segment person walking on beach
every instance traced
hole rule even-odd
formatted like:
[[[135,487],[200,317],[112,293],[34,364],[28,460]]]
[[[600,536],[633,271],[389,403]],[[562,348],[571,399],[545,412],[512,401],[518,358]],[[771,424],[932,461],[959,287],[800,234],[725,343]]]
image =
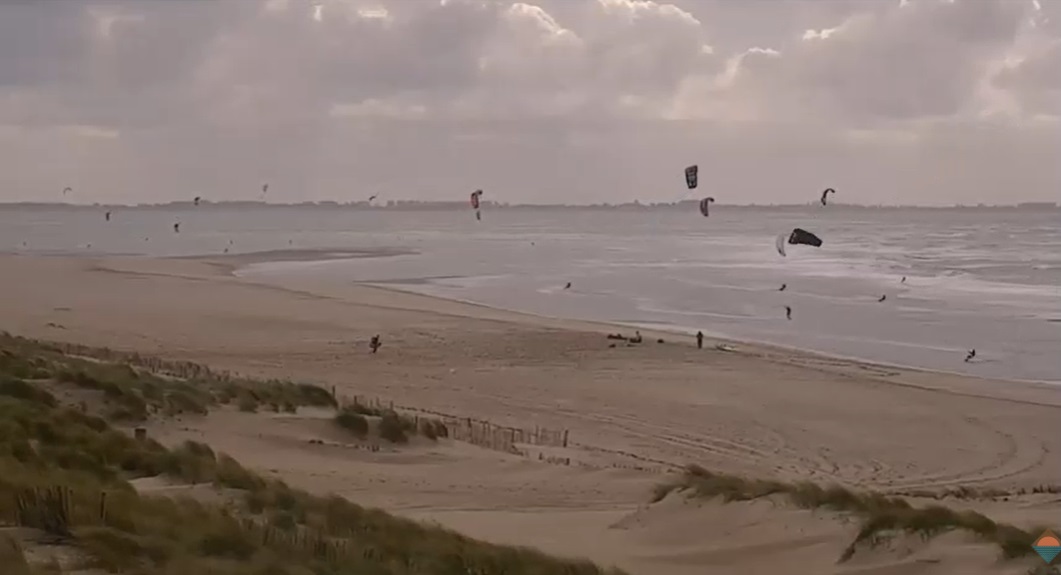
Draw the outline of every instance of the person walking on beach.
[[[704,336],[702,332],[703,331],[698,331],[696,335],[696,337],[698,349],[702,349]]]
[[[381,345],[380,339],[380,335],[378,334],[372,337],[370,341],[370,347],[374,355]]]

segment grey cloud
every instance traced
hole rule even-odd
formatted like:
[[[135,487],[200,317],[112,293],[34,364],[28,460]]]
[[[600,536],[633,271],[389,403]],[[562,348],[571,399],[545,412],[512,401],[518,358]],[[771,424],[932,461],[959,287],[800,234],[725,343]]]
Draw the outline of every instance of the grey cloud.
[[[83,66],[85,55],[90,51],[92,44],[92,33],[91,22],[81,7],[66,2],[33,2],[27,1],[0,4],[0,89],[11,89],[26,86],[58,86],[62,84],[88,80],[87,73]]]
[[[887,10],[874,3],[865,3],[870,8],[853,13],[841,21],[811,29],[804,40],[782,51],[782,60],[759,70],[742,65],[737,78],[738,94],[751,93],[753,97],[774,95],[779,105],[775,110],[787,115],[805,114],[862,126],[884,121],[954,116],[964,111],[976,94],[976,87],[987,72],[988,58],[996,57],[1014,43],[1022,25],[1030,15],[1032,4],[1005,0],[971,0],[952,2],[944,0],[913,0],[904,6],[894,2]]]
[[[687,162],[699,161],[708,182],[730,192],[734,201],[792,201],[805,190],[827,185],[848,189],[851,201],[923,201],[918,182],[930,182],[935,202],[990,201],[1003,177],[1020,183],[1020,193],[1040,199],[1061,189],[1061,179],[1047,152],[1059,150],[1058,124],[1027,121],[1031,115],[1058,114],[1057,1],[1042,0],[1042,13],[1033,14],[1031,0],[913,0],[905,7],[889,0],[774,0],[770,2],[609,0],[324,0],[319,22],[307,0],[245,0],[197,2],[115,0],[95,2],[8,2],[0,4],[0,198],[26,198],[55,187],[54,180],[80,181],[93,199],[130,201],[202,195],[250,198],[265,180],[282,200],[358,197],[377,188],[405,197],[448,198],[457,189],[487,187],[509,201],[674,199],[669,183]],[[1017,104],[1013,119],[988,125],[976,120],[986,84]],[[1015,54],[1026,58],[990,77],[992,63]],[[803,40],[804,31],[837,28],[828,38]]]
[[[1061,40],[1041,51],[1032,55],[1013,68],[1004,69],[994,80],[1001,87],[1012,90],[1025,109],[1033,113],[1061,116]]]

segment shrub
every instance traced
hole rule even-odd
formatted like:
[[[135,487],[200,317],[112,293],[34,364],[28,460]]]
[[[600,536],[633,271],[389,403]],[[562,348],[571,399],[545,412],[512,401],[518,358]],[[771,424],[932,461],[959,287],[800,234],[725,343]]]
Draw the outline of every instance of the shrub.
[[[249,395],[243,395],[239,400],[238,407],[241,412],[246,412],[253,413],[257,411],[258,404],[257,400]]]
[[[220,485],[226,487],[251,491],[263,488],[265,485],[264,481],[256,475],[246,469],[235,460],[227,455],[222,454],[217,456],[216,473],[215,481]]]
[[[308,405],[322,407],[338,407],[336,400],[330,392],[318,386],[309,384],[297,384],[295,387],[303,401]]]
[[[428,420],[422,420],[420,423],[420,434],[427,438],[431,440],[437,440],[438,436],[436,431],[436,427],[435,422]]]
[[[20,379],[0,375],[0,394],[18,399],[25,400],[48,407],[55,407],[58,403],[54,396],[47,391],[37,386]]]
[[[393,443],[403,444],[408,442],[408,438],[405,432],[405,426],[397,414],[393,412],[387,412],[381,417],[379,428],[379,432],[381,437]]]
[[[336,415],[334,420],[336,424],[352,433],[359,438],[364,438],[369,433],[369,425],[367,419],[358,413],[345,408]]]

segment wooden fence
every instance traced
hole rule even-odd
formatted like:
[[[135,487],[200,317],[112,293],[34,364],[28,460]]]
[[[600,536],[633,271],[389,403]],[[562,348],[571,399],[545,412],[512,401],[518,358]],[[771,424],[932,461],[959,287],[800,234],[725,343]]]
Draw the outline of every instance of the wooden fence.
[[[524,454],[516,446],[521,445],[564,447],[569,446],[569,430],[563,429],[558,430],[537,426],[532,429],[498,425],[486,420],[460,416],[453,414],[410,406],[397,405],[392,401],[384,401],[379,398],[372,398],[356,395],[355,396],[336,398],[340,405],[361,405],[377,410],[389,410],[399,413],[403,412],[412,413],[415,425],[420,428],[421,414],[428,417],[422,418],[441,422],[445,427],[445,436],[451,439],[498,451],[517,454]]]

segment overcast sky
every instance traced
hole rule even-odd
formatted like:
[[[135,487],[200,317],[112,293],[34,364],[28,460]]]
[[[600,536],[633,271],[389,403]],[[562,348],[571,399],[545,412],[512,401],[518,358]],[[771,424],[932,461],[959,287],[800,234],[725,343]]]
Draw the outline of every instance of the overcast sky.
[[[673,201],[685,197],[683,167],[699,163],[701,191],[724,203],[802,202],[833,186],[837,202],[931,204],[1061,200],[1061,0],[528,0],[125,0],[1,0],[0,5],[0,200],[60,201],[65,185],[75,189],[68,199],[87,202],[148,202],[190,198],[255,199],[266,181],[271,201],[362,200],[366,197],[464,200],[475,187],[486,190],[485,199],[514,202]]]

